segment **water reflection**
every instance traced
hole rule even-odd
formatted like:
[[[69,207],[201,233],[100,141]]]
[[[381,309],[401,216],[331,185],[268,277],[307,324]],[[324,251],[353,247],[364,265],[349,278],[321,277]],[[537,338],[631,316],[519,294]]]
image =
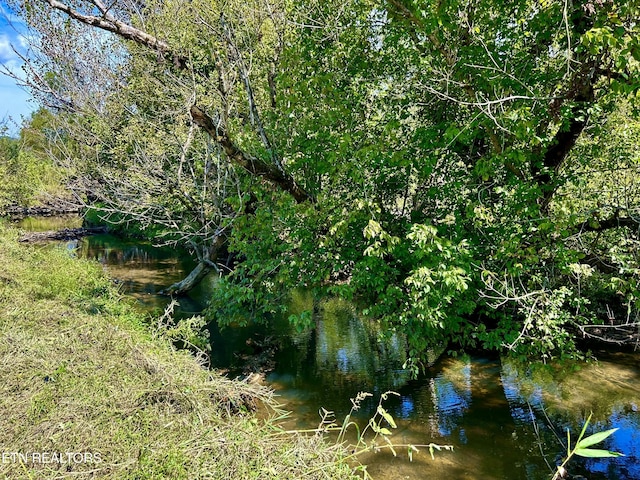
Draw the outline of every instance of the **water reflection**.
[[[617,432],[597,447],[620,452],[626,455],[623,459],[578,459],[573,465],[574,470],[589,478],[624,479],[640,478],[640,415],[637,410],[640,397],[640,374],[637,354],[613,354],[599,352],[599,362],[570,368],[557,368],[542,373],[524,371],[505,361],[503,366],[505,391],[512,395],[516,387],[521,393],[510,402],[517,407],[519,401],[527,400],[532,407],[531,411],[532,421],[539,425],[543,436],[551,438],[548,417],[552,418],[554,426],[562,434],[568,427],[576,436],[587,418],[592,414],[592,424],[587,434],[612,428],[620,428]],[[547,440],[548,451],[554,452],[553,443]]]
[[[281,394],[286,403],[296,414],[289,428],[313,428],[319,421],[318,408],[323,407],[335,411],[338,419],[344,418],[351,406],[350,400],[361,390],[375,393],[376,397],[367,401],[357,415],[362,427],[375,411],[379,394],[388,390],[397,391],[400,397],[390,396],[384,406],[396,419],[399,428],[394,432],[394,442],[404,444],[423,444],[432,442],[455,445],[454,453],[439,453],[433,461],[426,452],[409,464],[406,453],[398,458],[383,452],[363,458],[374,478],[537,480],[548,479],[565,452],[566,428],[577,436],[590,412],[594,411],[593,424],[589,433],[614,428],[621,430],[599,447],[626,453],[626,457],[609,459],[575,459],[569,466],[570,473],[592,479],[640,479],[638,467],[640,438],[638,404],[640,386],[637,354],[603,355],[600,362],[586,365],[537,369],[507,361],[477,357],[463,359],[443,358],[432,366],[426,375],[412,381],[402,367],[402,340],[394,337],[389,344],[381,344],[376,326],[357,318],[347,307],[334,308],[329,302],[317,319],[314,333],[303,337],[279,354],[276,370],[267,379]]]
[[[43,216],[37,217],[24,217],[17,220],[14,223],[16,227],[31,232],[38,232],[54,230],[58,230],[66,228],[80,228],[82,225],[82,219],[79,215],[71,214],[69,215]]]
[[[101,263],[118,284],[123,292],[136,299],[141,309],[147,312],[163,311],[170,299],[159,294],[163,289],[182,279],[196,265],[187,252],[179,248],[154,246],[152,243],[139,240],[128,240],[107,234],[84,237],[66,244],[67,248],[72,249],[77,256],[95,260]],[[200,313],[206,304],[206,300],[216,279],[212,275],[187,295],[178,299],[179,304],[176,310],[176,318],[185,318]]]
[[[334,300],[314,304],[313,299],[298,292],[294,296],[293,312],[313,310],[313,328],[299,332],[285,318],[272,322],[268,327],[255,325],[242,329],[211,327],[212,363],[234,374],[240,373],[243,358],[258,354],[263,340],[278,347],[273,356],[273,370],[266,379],[277,391],[286,407],[294,412],[289,428],[313,428],[319,423],[318,409],[322,407],[335,411],[336,417],[341,420],[351,409],[351,399],[361,391],[372,392],[376,397],[367,400],[358,412],[358,420],[363,426],[376,410],[379,395],[388,390],[399,392],[400,396],[390,396],[384,405],[399,424],[392,437],[397,444],[421,444],[433,442],[454,445],[455,451],[438,453],[433,461],[425,449],[409,463],[405,449],[399,449],[397,458],[387,451],[362,457],[375,479],[530,480],[548,479],[555,464],[565,453],[566,429],[577,435],[589,414],[593,412],[592,431],[620,428],[601,447],[625,453],[626,457],[609,459],[577,459],[569,465],[570,473],[594,480],[627,480],[640,478],[640,353],[610,354],[598,351],[599,363],[539,369],[505,360],[486,358],[441,358],[420,378],[412,379],[402,367],[405,360],[403,339],[399,336],[384,337],[377,324],[358,317],[350,304]],[[186,255],[138,242],[126,242],[110,236],[95,236],[67,245],[81,256],[98,260],[146,309],[163,308],[168,299],[155,295],[159,290],[180,279],[192,266]],[[215,289],[215,278],[181,300],[180,317],[199,312]]]

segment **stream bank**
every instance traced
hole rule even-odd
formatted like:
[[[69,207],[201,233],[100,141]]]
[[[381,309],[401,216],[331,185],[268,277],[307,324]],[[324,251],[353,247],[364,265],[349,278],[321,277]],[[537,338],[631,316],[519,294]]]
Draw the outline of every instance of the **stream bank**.
[[[142,313],[121,296],[98,263],[71,257],[66,248],[18,244],[17,233],[0,223],[0,360],[3,381],[0,385],[0,408],[4,412],[0,424],[0,444],[3,448],[0,477],[16,479],[104,478],[113,479],[167,478],[174,479],[223,478],[299,478],[336,479],[351,478],[351,468],[341,461],[342,451],[326,444],[320,437],[272,435],[276,428],[273,420],[259,420],[249,408],[254,401],[275,407],[272,391],[263,387],[231,380],[204,369],[189,352],[175,350],[161,330],[154,330]]]
[[[589,363],[560,363],[540,368],[503,359],[478,356],[459,358],[443,356],[425,374],[414,380],[403,368],[403,342],[399,336],[381,343],[378,324],[360,317],[350,303],[326,299],[313,317],[315,328],[299,332],[290,326],[285,316],[263,325],[221,330],[210,324],[211,362],[215,368],[228,372],[231,377],[245,374],[246,360],[265,350],[265,339],[277,347],[269,353],[269,364],[263,380],[275,390],[286,409],[294,412],[284,424],[288,429],[313,428],[319,424],[319,408],[333,411],[338,422],[343,420],[351,407],[351,399],[364,390],[373,394],[354,417],[363,427],[376,409],[379,395],[390,389],[400,394],[391,396],[385,406],[397,423],[392,440],[406,444],[438,443],[455,445],[454,452],[438,452],[433,461],[425,450],[408,462],[406,449],[397,456],[383,452],[362,458],[376,480],[407,479],[548,480],[553,466],[567,452],[561,442],[566,436],[566,428],[576,436],[590,412],[595,412],[591,431],[620,428],[602,447],[622,452],[627,456],[614,459],[577,459],[570,464],[569,473],[593,480],[628,480],[640,478],[640,355],[636,352],[595,352],[600,361]],[[63,244],[77,256],[101,262],[126,293],[136,299],[140,309],[162,311],[168,300],[156,293],[193,267],[185,256],[170,249],[155,248],[144,242],[119,239],[108,235],[98,235]],[[214,276],[206,283],[178,301],[176,318],[187,318],[198,313],[215,290]],[[293,296],[290,309],[296,311],[309,310],[311,298],[300,292]]]

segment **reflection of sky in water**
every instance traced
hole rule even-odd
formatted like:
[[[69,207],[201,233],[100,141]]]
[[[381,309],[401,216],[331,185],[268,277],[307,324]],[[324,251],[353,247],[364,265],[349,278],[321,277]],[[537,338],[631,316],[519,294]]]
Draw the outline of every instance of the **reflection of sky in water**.
[[[409,418],[412,414],[414,412],[415,408],[414,402],[412,398],[408,396],[402,396],[399,409],[400,415],[396,415],[396,417],[403,418]]]
[[[606,474],[611,478],[619,478],[640,479],[640,415],[637,410],[637,406],[633,405],[628,410],[618,409],[611,415],[607,424],[598,425],[596,430],[605,430],[611,428],[620,428],[603,443],[592,448],[603,448],[625,454],[624,460],[598,459],[591,459],[587,462],[589,470]]]
[[[430,422],[440,435],[447,436],[451,435],[458,427],[465,412],[469,407],[472,399],[471,390],[471,367],[468,362],[464,366],[455,372],[458,379],[455,384],[442,373],[429,381],[429,386],[435,410],[430,419]],[[464,430],[460,429],[460,440],[464,442]]]
[[[509,365],[503,365],[502,371],[500,376],[505,396],[509,404],[512,417],[516,423],[521,423],[530,424],[532,420],[530,406],[543,408],[542,387],[536,386],[528,395],[524,395],[521,383],[520,374]]]
[[[337,366],[338,370],[343,371],[341,372],[347,373],[349,369],[349,361],[347,357],[347,354],[346,349],[342,348],[338,350],[337,355]]]
[[[614,399],[611,406],[611,412],[605,420],[591,423],[585,436],[615,428],[619,429],[604,441],[589,448],[608,450],[623,453],[625,457],[611,458],[589,458],[573,457],[571,467],[576,470],[576,464],[582,465],[588,478],[625,479],[640,479],[640,414],[637,403],[623,400],[619,403]],[[534,422],[543,430],[549,431],[549,421],[560,433],[570,428],[573,443],[583,425],[584,420],[590,413],[583,408],[573,411],[569,408],[566,412],[569,416],[569,420],[554,416],[549,420],[545,410],[545,396],[563,399],[567,394],[569,402],[574,392],[564,392],[562,382],[546,382],[544,386],[549,390],[545,392],[541,385],[537,385],[532,381],[527,372],[519,371],[508,364],[503,364],[501,379],[504,391],[513,419],[526,429]],[[611,380],[609,376],[596,370],[593,377],[587,377],[587,382],[594,382],[594,386],[603,380]],[[558,449],[556,443],[552,438],[546,442],[548,453]],[[604,401],[603,397],[594,398]],[[608,390],[604,387],[605,396]],[[615,397],[614,392],[608,392]]]

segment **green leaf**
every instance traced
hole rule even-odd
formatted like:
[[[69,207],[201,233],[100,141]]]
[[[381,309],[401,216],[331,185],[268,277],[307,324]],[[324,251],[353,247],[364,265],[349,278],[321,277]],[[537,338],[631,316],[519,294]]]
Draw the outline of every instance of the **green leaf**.
[[[408,456],[411,463],[413,458],[413,453],[414,451],[417,452],[419,451],[415,446],[410,444],[409,446],[408,444]]]
[[[580,448],[574,450],[575,454],[584,457],[592,458],[596,458],[617,457],[624,456],[624,454],[618,452],[614,452],[606,450],[596,449]]]
[[[373,219],[370,219],[368,225],[364,229],[363,234],[366,239],[371,239],[379,235],[383,231],[381,225]]]
[[[596,433],[579,441],[576,446],[577,449],[582,449],[601,442],[608,437],[618,430],[618,428],[614,428],[609,430]]]
[[[390,414],[381,406],[378,406],[377,412],[383,417],[392,428],[397,428],[397,426],[394,420]]]
[[[589,416],[584,423],[582,429],[578,438],[578,443],[575,445],[577,446],[583,438],[589,424],[593,414],[592,411]],[[570,441],[568,441],[567,446],[567,448],[570,448]],[[569,431],[567,430],[568,435],[569,435]]]
[[[397,458],[397,454],[393,444],[387,437],[383,437],[389,446],[389,447],[392,452],[395,458],[396,456]]]

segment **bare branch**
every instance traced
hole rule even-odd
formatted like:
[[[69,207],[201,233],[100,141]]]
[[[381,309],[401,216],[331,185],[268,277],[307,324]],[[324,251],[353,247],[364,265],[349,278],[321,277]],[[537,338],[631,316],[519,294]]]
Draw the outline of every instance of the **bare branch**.
[[[241,54],[236,44],[233,31],[223,15],[221,15],[220,20],[225,36],[228,45],[233,57],[238,63],[240,75],[246,91],[249,105],[250,117],[251,123],[257,130],[265,149],[270,152],[274,165],[283,173],[285,173],[281,162],[267,135],[259,113],[258,107],[254,97],[253,90],[249,77],[249,73]]]
[[[187,64],[187,59],[175,53],[166,42],[158,38],[113,17],[100,2],[94,2],[105,15],[102,17],[84,14],[57,0],[39,0],[45,2],[53,8],[64,13],[73,19],[90,26],[99,28],[106,31],[111,32],[123,38],[148,47],[153,50],[160,52],[164,56],[170,58],[177,67],[182,68],[186,68]]]

